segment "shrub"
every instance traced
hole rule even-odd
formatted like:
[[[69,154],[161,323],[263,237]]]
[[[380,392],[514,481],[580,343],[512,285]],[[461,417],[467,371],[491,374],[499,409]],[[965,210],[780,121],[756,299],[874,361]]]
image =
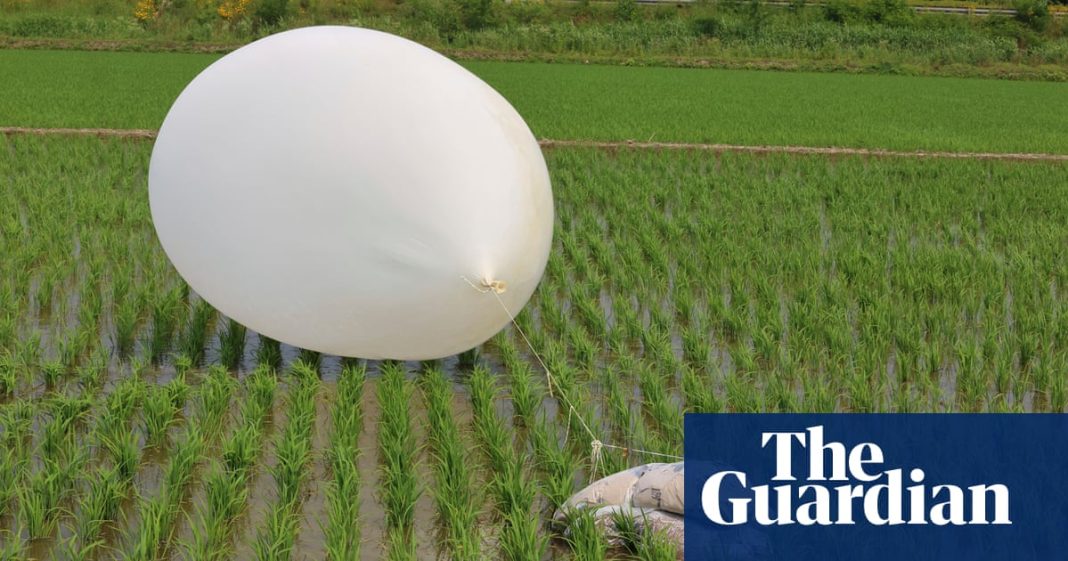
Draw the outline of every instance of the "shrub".
[[[865,13],[866,19],[874,23],[882,23],[892,25],[900,25],[908,23],[914,13],[907,4],[905,0],[870,0],[865,7]]]
[[[284,19],[288,12],[288,0],[261,0],[254,13],[254,17],[258,24],[269,26],[274,26],[280,23]]]
[[[477,30],[486,28],[491,26],[495,22],[494,5],[493,0],[459,0],[460,16],[464,28],[471,30]]]
[[[617,0],[614,10],[615,18],[620,21],[632,21],[635,19],[637,8],[637,0]]]
[[[1014,8],[1016,12],[1014,18],[1019,22],[1034,31],[1042,32],[1049,28],[1051,21],[1051,16],[1049,9],[1047,0],[1017,0],[1014,4]]]
[[[841,24],[852,22],[860,19],[859,14],[860,11],[857,6],[847,0],[828,0],[824,6],[824,18],[829,21]]]

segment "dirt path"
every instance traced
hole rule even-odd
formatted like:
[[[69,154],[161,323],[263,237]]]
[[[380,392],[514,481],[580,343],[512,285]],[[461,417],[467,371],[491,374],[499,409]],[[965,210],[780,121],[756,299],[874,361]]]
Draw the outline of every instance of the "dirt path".
[[[21,127],[0,127],[0,134],[11,135],[41,135],[82,136],[115,137],[149,139],[154,139],[158,131],[146,129],[118,129],[96,128],[43,128]]]
[[[540,139],[539,144],[544,148],[593,148],[609,150],[683,150],[719,153],[733,152],[763,154],[781,153],[785,154],[846,155],[888,158],[933,158],[1049,162],[1068,162],[1068,154],[928,151],[904,151],[873,148],[819,147],[780,145],[745,145],[708,143],[652,142]],[[111,137],[141,139],[154,139],[158,131],[146,129],[63,128],[0,127],[0,134],[11,135],[54,135]]]

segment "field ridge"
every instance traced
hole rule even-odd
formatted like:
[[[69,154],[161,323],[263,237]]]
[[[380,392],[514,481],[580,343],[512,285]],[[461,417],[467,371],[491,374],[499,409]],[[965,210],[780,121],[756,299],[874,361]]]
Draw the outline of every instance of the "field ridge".
[[[625,149],[650,150],[680,150],[705,151],[717,153],[736,152],[763,154],[777,153],[807,155],[844,155],[901,158],[931,158],[1024,161],[1041,161],[1068,162],[1068,154],[1004,152],[965,152],[920,150],[910,151],[869,148],[786,145],[743,145],[739,144],[636,141],[607,141],[576,139],[552,139],[542,138],[537,141],[544,148],[564,147],[569,148],[596,148],[608,150]],[[112,137],[142,139],[154,139],[159,131],[148,129],[68,128],[0,127],[0,134],[11,135],[54,135]]]

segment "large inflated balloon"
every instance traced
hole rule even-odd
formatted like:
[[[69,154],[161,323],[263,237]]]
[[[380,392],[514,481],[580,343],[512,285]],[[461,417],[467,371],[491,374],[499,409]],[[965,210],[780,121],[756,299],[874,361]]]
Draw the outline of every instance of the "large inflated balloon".
[[[164,250],[191,287],[217,309],[254,330],[293,345],[332,354],[368,358],[427,359],[453,355],[484,342],[510,321],[497,296],[513,314],[530,298],[544,270],[551,244],[553,212],[549,178],[540,148],[524,121],[502,96],[461,66],[414,42],[381,32],[348,27],[313,27],[279,33],[238,49],[208,67],[183,90],[165,119],[152,154],[149,176],[151,213]],[[495,284],[502,293],[485,292],[484,284]]]

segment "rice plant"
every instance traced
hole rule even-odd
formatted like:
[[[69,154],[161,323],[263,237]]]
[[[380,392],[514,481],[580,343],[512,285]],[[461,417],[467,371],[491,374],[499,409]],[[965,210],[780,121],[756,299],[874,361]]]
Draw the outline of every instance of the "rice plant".
[[[301,488],[306,479],[311,458],[312,435],[315,428],[315,401],[319,386],[318,377],[312,366],[299,361],[292,366],[290,373],[293,382],[287,402],[288,420],[284,431],[280,434],[275,446],[276,462],[272,472],[276,487],[276,501],[269,512],[265,526],[261,527],[254,545],[255,556],[261,561],[290,559],[300,522]]]
[[[416,475],[417,448],[409,416],[412,389],[406,379],[406,372],[402,364],[390,362],[383,365],[381,378],[378,385],[378,400],[381,413],[378,436],[378,444],[380,459],[380,484],[377,497],[383,506],[388,538],[387,559],[407,559],[415,551],[414,510],[422,489]]]
[[[588,509],[578,509],[568,513],[567,525],[568,531],[566,539],[576,560],[587,561],[605,561],[608,557],[608,544],[604,533],[601,528],[597,527],[592,512]]]
[[[220,336],[219,362],[231,370],[237,370],[240,366],[244,355],[245,341],[247,329],[242,325],[231,318],[226,321]]]
[[[499,539],[500,555],[511,561],[542,558],[548,548],[548,537],[540,531],[539,523],[532,511],[538,489],[513,446],[511,437],[504,425],[497,416],[494,404],[496,393],[492,377],[485,368],[475,368],[468,380],[472,405],[474,430],[489,472],[493,474],[487,489],[494,503],[494,508],[502,523]]]
[[[135,560],[150,561],[161,558],[172,538],[173,528],[182,503],[185,498],[196,467],[200,461],[205,444],[205,439],[198,423],[188,426],[184,436],[175,447],[164,473],[164,478],[159,492],[153,499],[142,498],[139,506],[141,523],[137,535],[131,539],[133,544],[127,558]]]
[[[158,386],[146,392],[142,405],[143,429],[146,441],[146,446],[157,447],[163,444],[167,437],[168,428],[177,421],[176,416],[184,400],[176,404],[175,401],[181,397],[174,396],[167,386]]]
[[[357,465],[360,452],[358,440],[363,427],[362,401],[366,374],[364,367],[348,366],[342,370],[337,381],[335,401],[331,416],[333,425],[331,435],[331,442],[327,457],[331,475],[326,492],[327,510],[327,519],[323,528],[327,556],[330,561],[355,561],[360,558],[361,540],[359,517],[359,497],[361,480]]]
[[[72,538],[66,546],[68,557],[72,559],[89,559],[105,544],[101,536],[106,523],[117,519],[121,503],[128,496],[128,487],[120,478],[116,469],[97,467],[87,479],[87,491],[75,509],[71,532]]]
[[[234,524],[246,507],[252,471],[262,450],[263,424],[273,404],[277,382],[272,371],[260,367],[245,379],[246,397],[241,403],[240,418],[235,429],[221,444],[221,461],[213,462],[204,480],[205,502],[197,506],[196,511],[190,519],[191,538],[181,544],[186,559],[220,561],[229,558]],[[223,367],[210,370],[209,378],[202,384],[198,422],[204,434],[213,434],[218,430],[233,389],[233,380]]]
[[[468,453],[460,435],[459,428],[452,415],[451,406],[452,389],[441,370],[433,367],[422,371],[420,380],[426,405],[429,427],[428,434],[435,478],[434,495],[439,521],[444,529],[443,542],[453,560],[476,560],[481,558],[481,539],[478,522],[480,502],[473,486],[473,477],[469,468]]]
[[[185,331],[180,338],[179,348],[191,361],[195,365],[201,364],[210,333],[209,331],[211,323],[215,317],[216,312],[207,301],[201,299],[191,306],[190,317]]]

